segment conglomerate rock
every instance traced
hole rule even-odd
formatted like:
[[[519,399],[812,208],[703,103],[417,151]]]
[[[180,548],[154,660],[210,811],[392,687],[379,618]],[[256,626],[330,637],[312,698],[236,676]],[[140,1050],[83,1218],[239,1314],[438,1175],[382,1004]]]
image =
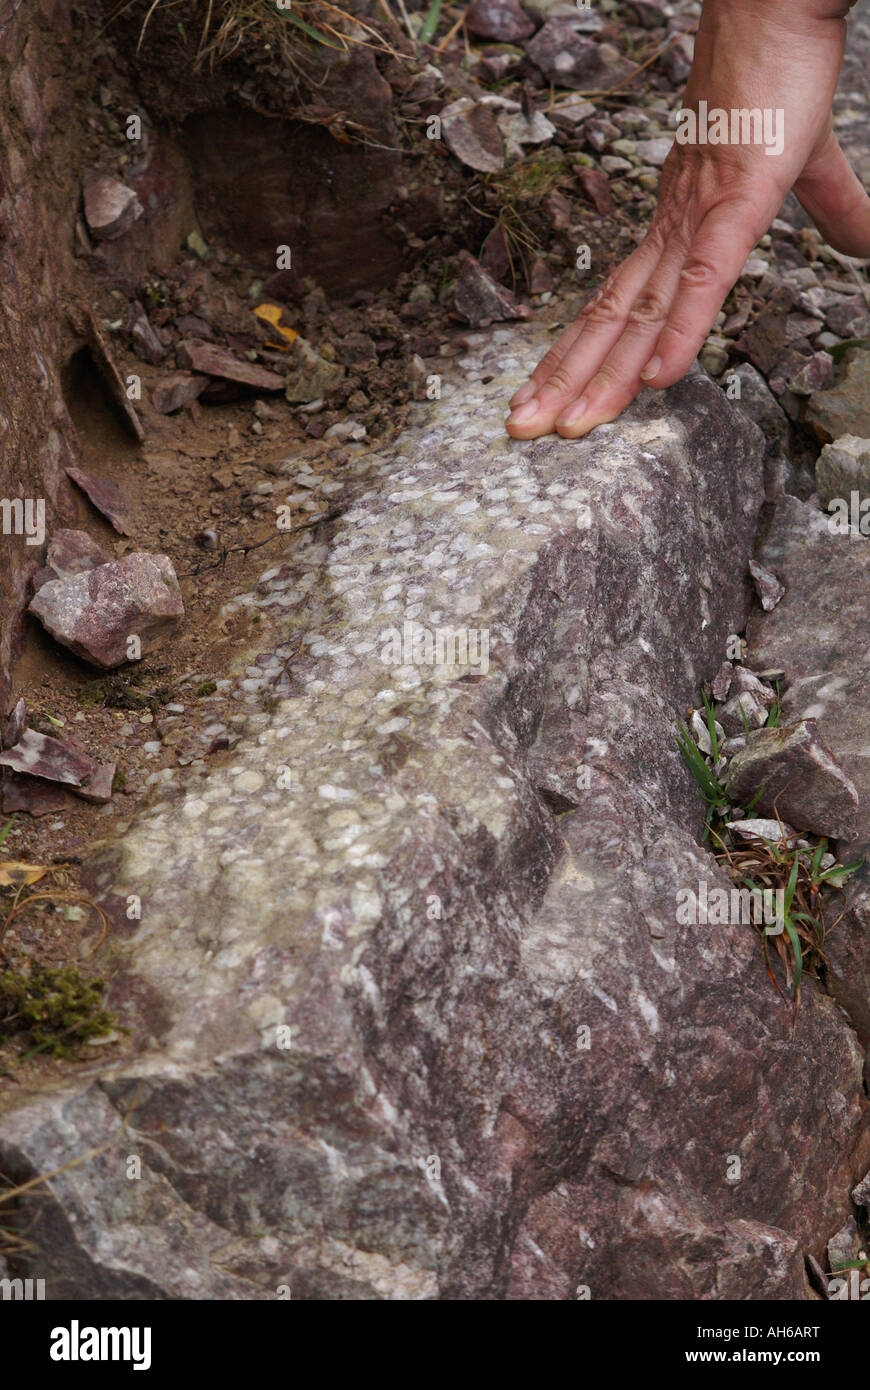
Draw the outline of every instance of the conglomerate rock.
[[[676,752],[672,723],[720,666],[728,634],[741,630],[748,607],[747,567],[762,493],[763,439],[708,378],[695,374],[582,441],[510,442],[502,428],[505,398],[542,349],[525,326],[473,337],[461,372],[389,449],[357,457],[358,475],[329,530],[288,538],[282,559],[237,606],[259,613],[264,679],[235,688],[248,719],[241,743],[207,770],[168,770],[150,806],[92,856],[87,880],[115,922],[109,1005],[131,1030],[129,1056],[111,1065],[97,1063],[51,1090],[7,1097],[0,1127],[0,1170],[16,1178],[59,1168],[27,1233],[37,1252],[50,1250],[49,1296],[297,1298],[806,1298],[802,1250],[822,1256],[867,1168],[861,1052],[846,1016],[810,981],[796,1015],[771,988],[753,925],[680,922],[677,900],[731,885],[697,840],[701,805]]]

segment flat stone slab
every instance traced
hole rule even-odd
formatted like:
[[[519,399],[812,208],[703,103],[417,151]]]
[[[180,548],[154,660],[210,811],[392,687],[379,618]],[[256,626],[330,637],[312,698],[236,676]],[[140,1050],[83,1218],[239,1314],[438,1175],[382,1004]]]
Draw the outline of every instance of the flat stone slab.
[[[229,605],[260,636],[238,650],[232,692],[247,717],[239,743],[198,770],[168,769],[148,808],[90,857],[86,881],[113,918],[110,1006],[131,1030],[128,1055],[46,1091],[3,1098],[0,1164],[21,1177],[59,1167],[29,1234],[37,1249],[51,1238],[53,1281],[70,1296],[270,1299],[286,1284],[295,1299],[576,1298],[579,1285],[603,1297],[806,1298],[802,1250],[821,1258],[868,1166],[861,1050],[842,1011],[809,980],[796,1017],[767,980],[753,927],[679,924],[678,894],[731,883],[697,842],[703,809],[675,748],[674,723],[721,664],[728,635],[743,629],[750,595],[747,569],[763,487],[763,439],[708,378],[695,374],[662,396],[647,392],[624,418],[581,441],[512,442],[502,430],[506,398],[542,353],[540,328],[475,334],[438,400],[419,404],[407,432],[379,453],[350,448],[346,494],[330,527],[291,536],[255,589]],[[141,1154],[142,1179],[126,1180],[126,1157]]]

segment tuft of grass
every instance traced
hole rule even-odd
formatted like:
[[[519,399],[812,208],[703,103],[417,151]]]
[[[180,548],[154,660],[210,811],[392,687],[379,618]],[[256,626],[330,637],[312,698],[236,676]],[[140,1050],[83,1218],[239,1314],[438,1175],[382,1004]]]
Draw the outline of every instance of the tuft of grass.
[[[195,67],[223,61],[249,42],[261,47],[268,42],[293,66],[294,50],[307,42],[345,53],[355,46],[370,47],[395,57],[399,56],[379,31],[360,17],[327,0],[295,0],[281,5],[274,0],[206,0],[151,0],[141,22],[137,51],[142,49],[156,13],[182,10],[191,30],[199,32]],[[188,25],[175,13],[175,28],[183,42],[187,43]],[[137,0],[121,0],[111,17],[117,18],[133,6]]]
[[[767,972],[779,993],[783,994],[772,968],[771,949],[781,961],[787,985],[795,1002],[799,999],[801,981],[805,974],[815,974],[824,965],[824,942],[841,917],[829,926],[825,917],[834,893],[842,891],[849,878],[861,867],[863,859],[821,868],[828,850],[824,837],[812,845],[806,837],[788,836],[778,813],[773,809],[782,836],[779,842],[761,837],[737,843],[725,824],[730,812],[729,799],[714,770],[720,755],[714,707],[704,694],[705,719],[713,756],[704,755],[686,724],[678,720],[675,738],[682,760],[692,776],[706,808],[703,841],[713,840],[716,860],[728,869],[736,884],[759,894],[782,892],[782,931],[772,935],[760,923],[763,956]],[[777,727],[781,716],[780,689],[776,684],[777,699],[767,719],[767,727]],[[762,787],[745,809],[750,816],[762,794]],[[752,731],[740,706],[747,735]]]
[[[755,842],[737,847],[729,844],[726,836],[715,834],[720,847],[715,858],[728,867],[736,882],[752,891],[783,891],[783,931],[775,935],[768,934],[762,926],[762,949],[767,972],[778,991],[782,992],[771,967],[770,942],[782,962],[787,984],[794,1000],[798,1000],[801,981],[805,973],[816,974],[824,963],[824,946],[826,938],[838,923],[842,914],[828,927],[826,917],[832,891],[842,891],[846,881],[862,866],[863,858],[847,864],[835,864],[824,870],[820,867],[827,852],[827,841],[823,837],[812,847],[785,839],[779,842],[759,837]]]
[[[676,739],[681,758],[694,780],[701,796],[706,805],[704,840],[708,838],[716,822],[723,819],[729,804],[727,794],[683,721],[678,721]],[[707,724],[714,753],[714,764],[718,757],[718,739],[711,707],[707,705]]]
[[[33,964],[28,973],[12,971],[0,972],[0,1043],[16,1035],[22,1040],[24,1057],[45,1051],[53,1057],[75,1060],[77,1048],[89,1039],[113,1031],[117,1021],[102,1008],[103,980],[85,981],[73,965],[55,969]]]

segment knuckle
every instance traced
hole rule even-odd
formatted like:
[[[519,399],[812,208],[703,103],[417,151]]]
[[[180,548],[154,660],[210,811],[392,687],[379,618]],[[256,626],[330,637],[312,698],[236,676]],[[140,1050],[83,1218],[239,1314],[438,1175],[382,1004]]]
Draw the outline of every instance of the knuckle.
[[[660,325],[666,321],[669,304],[658,289],[648,286],[639,293],[628,314],[628,324],[635,329],[645,329]]]
[[[624,313],[617,290],[614,285],[607,284],[599,293],[584,309],[582,315],[588,328],[609,327],[623,318]]]
[[[685,284],[691,288],[705,289],[714,286],[718,280],[718,273],[715,267],[708,261],[696,256],[689,259],[681,272],[681,278]]]
[[[560,393],[570,392],[573,388],[573,385],[570,374],[567,370],[564,365],[558,365],[548,378],[545,384],[548,387]]]
[[[589,394],[597,397],[606,395],[615,388],[622,388],[626,384],[623,376],[618,367],[611,363],[606,361],[601,366],[589,386]]]

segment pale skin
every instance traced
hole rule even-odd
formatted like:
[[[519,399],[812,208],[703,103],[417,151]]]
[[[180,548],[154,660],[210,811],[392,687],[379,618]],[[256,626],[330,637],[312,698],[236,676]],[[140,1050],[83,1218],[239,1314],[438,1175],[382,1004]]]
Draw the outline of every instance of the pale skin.
[[[664,388],[677,382],[691,367],[750,252],[774,220],[788,191],[792,189],[830,246],[849,256],[870,257],[870,200],[832,133],[831,106],[844,55],[847,15],[853,0],[705,0],[684,107],[707,101],[710,109],[759,108],[785,111],[783,153],[769,157],[759,145],[675,144],[662,171],[658,205],[646,237],[585,307],[576,322],[552,345],[529,379],[512,397],[506,429],[516,439],[531,439],[554,432],[572,439],[618,417],[643,387]]]

